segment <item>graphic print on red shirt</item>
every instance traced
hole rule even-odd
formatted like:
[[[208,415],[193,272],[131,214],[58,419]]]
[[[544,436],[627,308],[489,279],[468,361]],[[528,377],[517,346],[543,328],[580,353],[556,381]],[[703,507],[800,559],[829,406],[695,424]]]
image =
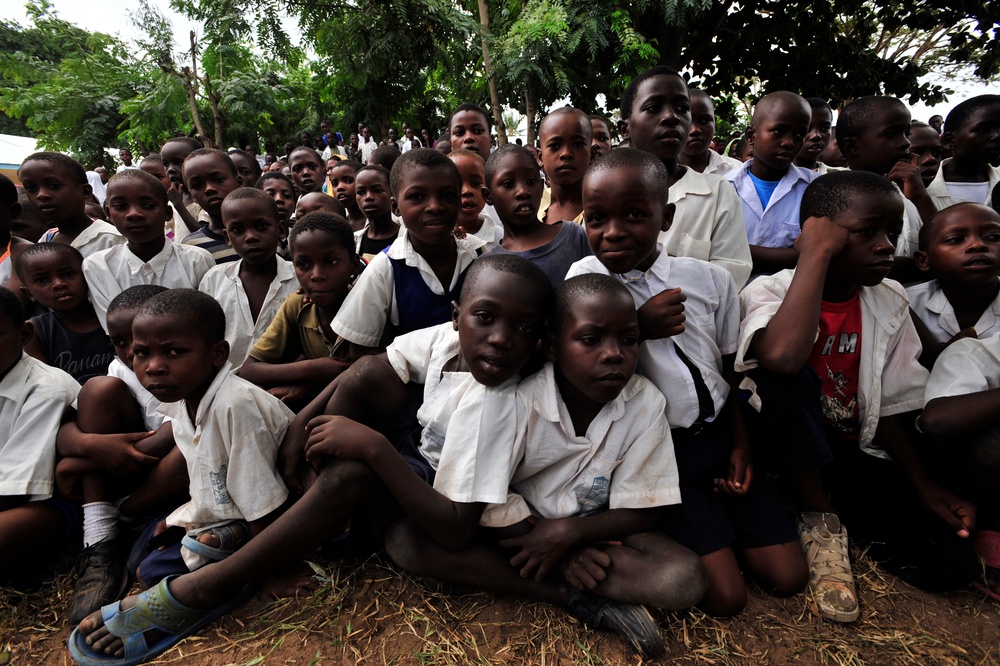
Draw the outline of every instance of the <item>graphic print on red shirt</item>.
[[[819,334],[807,362],[820,377],[822,384],[821,397],[823,412],[828,426],[843,434],[845,438],[856,438],[859,432],[858,387],[860,360],[862,319],[859,291],[852,298],[843,302],[822,302],[819,325]]]

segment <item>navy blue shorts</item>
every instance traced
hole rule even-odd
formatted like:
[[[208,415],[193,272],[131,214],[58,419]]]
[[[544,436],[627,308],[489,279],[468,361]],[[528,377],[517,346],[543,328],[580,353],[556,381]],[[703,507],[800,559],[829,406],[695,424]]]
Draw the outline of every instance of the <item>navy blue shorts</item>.
[[[46,500],[42,500],[39,504],[53,507],[59,511],[63,519],[63,529],[60,541],[61,545],[77,544],[82,530],[82,508],[79,503],[57,495]]]
[[[157,525],[168,517],[169,513],[165,513],[150,522],[137,539],[128,558],[127,567],[129,571],[140,583],[143,588],[153,587],[166,576],[186,574],[190,571],[181,556],[181,540],[186,532],[180,528],[172,528],[154,540],[154,535]],[[162,550],[158,549],[162,545]]]

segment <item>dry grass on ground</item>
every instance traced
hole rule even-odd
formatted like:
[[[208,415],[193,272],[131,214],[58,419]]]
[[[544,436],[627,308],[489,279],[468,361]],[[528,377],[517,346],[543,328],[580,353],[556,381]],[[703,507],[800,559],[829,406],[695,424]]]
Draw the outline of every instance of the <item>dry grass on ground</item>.
[[[325,567],[327,579],[310,598],[267,602],[256,599],[196,637],[187,639],[155,664],[212,665],[434,664],[479,664],[559,666],[573,664],[641,664],[642,660],[629,652],[616,637],[587,630],[550,605],[495,599],[483,594],[451,596],[428,592],[418,581],[373,558],[365,562]],[[821,622],[809,613],[804,595],[785,600],[772,599],[754,589],[747,610],[733,621],[716,621],[696,611],[660,615],[670,651],[662,663],[761,666],[767,664],[813,664],[855,666],[866,664],[934,665],[1000,664],[1000,607],[969,593],[931,595],[914,589],[873,566],[863,554],[855,553],[863,616],[852,626]],[[0,665],[71,665],[65,645],[70,630],[63,625],[71,576],[65,575],[28,594],[0,588]]]

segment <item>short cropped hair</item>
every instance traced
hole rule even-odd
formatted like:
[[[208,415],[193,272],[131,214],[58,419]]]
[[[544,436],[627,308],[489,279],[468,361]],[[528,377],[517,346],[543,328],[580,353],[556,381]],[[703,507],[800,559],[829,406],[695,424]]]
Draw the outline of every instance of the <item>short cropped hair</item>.
[[[252,200],[261,202],[273,215],[276,221],[279,217],[277,205],[273,198],[259,189],[251,187],[239,187],[226,196],[222,204],[223,211],[241,201]]]
[[[459,301],[464,302],[478,285],[481,280],[485,274],[491,271],[524,279],[532,284],[532,292],[539,296],[542,312],[549,312],[551,307],[553,294],[551,281],[538,265],[520,256],[513,254],[495,254],[491,253],[482,256],[473,261],[465,275],[463,284],[460,294]]]
[[[641,84],[647,80],[659,76],[677,76],[682,82],[686,83],[677,70],[666,66],[658,66],[647,70],[634,77],[622,95],[620,106],[621,118],[627,121],[631,115],[636,95]]]
[[[835,219],[854,207],[857,195],[879,193],[895,196],[899,193],[889,180],[883,176],[871,172],[842,170],[828,173],[811,182],[804,192],[800,206],[800,225],[811,217],[824,217]]]
[[[492,120],[491,118],[482,107],[474,103],[464,103],[455,108],[449,119],[449,131],[451,126],[451,122],[458,113],[469,111],[476,112],[480,114],[484,117],[488,131],[492,131]]]
[[[377,173],[383,177],[387,185],[389,185],[391,173],[389,168],[376,164],[368,165],[362,167],[357,170],[357,176],[364,172],[372,172]]]
[[[107,316],[118,311],[129,311],[136,310],[152,297],[169,290],[165,287],[160,285],[151,285],[136,285],[128,288],[121,292],[112,299],[107,308]]]
[[[309,232],[322,231],[333,237],[334,241],[344,249],[348,251],[350,257],[356,256],[356,248],[353,230],[344,216],[324,211],[318,211],[309,214],[296,221],[289,234],[289,242],[292,246],[294,251],[294,242],[301,233]]]
[[[428,168],[440,168],[449,172],[457,186],[461,188],[461,176],[456,165],[445,155],[433,149],[423,148],[417,148],[409,151],[398,159],[394,165],[390,175],[390,185],[393,197],[398,198],[402,183],[412,170],[419,167]]]
[[[143,316],[156,317],[173,316],[188,322],[197,322],[191,329],[200,333],[203,340],[210,344],[225,340],[226,319],[222,307],[212,296],[194,289],[179,288],[171,289],[151,297],[142,305],[136,315],[136,319]]]
[[[996,213],[993,208],[972,202],[965,201],[948,206],[936,212],[928,221],[923,223],[918,232],[918,250],[926,252],[930,247],[930,242],[933,229],[938,225],[947,211],[953,211],[960,207],[971,207],[978,210]]]
[[[639,149],[625,147],[627,148],[617,148],[594,161],[588,169],[586,177],[590,177],[593,174],[608,171],[617,172],[624,168],[636,168],[651,176],[657,185],[661,200],[664,205],[668,204],[669,185],[668,187],[669,173],[662,161],[658,159],[650,153]]]
[[[944,122],[943,131],[948,132],[957,132],[977,112],[981,109],[1000,105],[1000,95],[994,94],[986,94],[973,97],[958,104],[948,115]]]
[[[377,148],[373,151],[369,159],[371,165],[377,165],[391,171],[396,161],[401,155],[400,150],[394,145],[385,145]]]
[[[204,145],[198,140],[188,136],[177,136],[169,139],[162,145],[165,146],[170,143],[183,143],[189,146],[193,150],[204,148]]]
[[[108,182],[106,190],[109,197],[112,186],[117,183],[129,180],[139,180],[144,182],[151,190],[154,196],[161,200],[164,204],[168,204],[169,200],[167,191],[162,182],[156,177],[140,169],[121,169]]]
[[[248,152],[243,150],[238,149],[227,151],[230,156],[234,155],[238,155],[244,158],[249,161],[252,166],[253,164],[259,174],[262,170],[256,158]]]
[[[50,151],[42,151],[31,154],[23,160],[21,166],[30,161],[39,161],[46,162],[57,165],[63,168],[74,178],[76,183],[81,184],[88,184],[87,175],[86,170],[81,163],[69,156],[62,153]],[[20,167],[17,172],[20,174]]]
[[[334,165],[333,169],[339,169],[346,168],[350,170],[354,173],[357,173],[364,165],[357,161],[353,160],[341,160],[338,164]]]
[[[77,249],[67,244],[55,242],[41,242],[28,246],[21,251],[14,263],[14,269],[16,274],[23,283],[27,282],[26,277],[27,265],[31,258],[37,256],[45,254],[57,254],[64,253],[76,260],[78,264],[82,266],[84,257]]]
[[[0,203],[8,207],[12,206],[18,202],[18,194],[16,185],[6,176],[0,173]]]
[[[323,160],[321,155],[318,151],[311,147],[305,146],[299,146],[290,151],[287,155],[287,160],[290,165],[293,155],[299,152],[306,151],[310,152],[315,158],[320,165],[324,164],[324,160]]]
[[[454,160],[455,157],[476,157],[485,164],[485,158],[477,152],[464,148],[458,148],[460,149],[451,150],[447,155],[450,159]]]
[[[547,114],[542,120],[539,126],[538,135],[540,139],[543,133],[543,129],[550,118],[554,119],[560,116],[571,115],[575,115],[579,118],[581,125],[585,130],[585,133],[592,137],[592,127],[589,121],[589,116],[581,110],[570,106],[565,106],[554,110]]]
[[[234,163],[226,152],[217,149],[207,148],[200,148],[193,151],[186,156],[183,163],[185,165],[193,159],[203,156],[213,156],[219,159],[227,166],[234,177],[238,177],[238,173]]]
[[[11,290],[6,287],[0,286],[0,313],[9,320],[15,329],[21,329],[25,322],[25,313],[21,301]]]
[[[490,154],[485,164],[485,175],[487,188],[491,186],[493,178],[499,170],[500,163],[508,157],[514,155],[523,156],[528,159],[532,165],[538,165],[535,157],[525,147],[510,143],[508,143]],[[458,151],[453,151],[450,155],[454,155]]]
[[[278,171],[268,171],[261,176],[253,186],[257,189],[263,190],[265,183],[270,180],[280,180],[287,184],[292,190],[294,196],[296,193],[294,185],[288,176]]]
[[[815,97],[805,97],[806,101],[813,110],[818,109],[828,109],[832,114],[832,107],[827,100],[821,98]]]
[[[620,298],[630,303],[634,302],[631,294],[625,286],[618,280],[610,276],[598,273],[588,273],[569,278],[559,284],[555,292],[555,304],[553,316],[549,320],[549,330],[551,334],[556,335],[564,325],[567,319],[572,315],[579,300],[584,297],[594,295],[603,295]]]
[[[879,115],[888,111],[900,108],[906,108],[902,101],[894,97],[882,96],[869,96],[859,98],[847,105],[839,114],[835,131],[838,144],[843,144],[847,139],[859,136],[873,125]]]

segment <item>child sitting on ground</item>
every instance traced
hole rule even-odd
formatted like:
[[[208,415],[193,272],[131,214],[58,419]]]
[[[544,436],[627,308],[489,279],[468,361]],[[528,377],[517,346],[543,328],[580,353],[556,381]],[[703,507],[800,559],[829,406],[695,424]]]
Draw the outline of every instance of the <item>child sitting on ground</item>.
[[[381,166],[365,166],[357,171],[355,183],[355,189],[357,204],[367,219],[365,227],[355,233],[356,250],[358,254],[366,263],[370,263],[374,256],[392,244],[399,235],[400,225],[393,220],[391,209],[390,172]]]
[[[808,169],[822,175],[829,171],[829,166],[820,161],[820,157],[826,150],[831,140],[833,113],[832,108],[826,100],[814,97],[810,97],[805,99],[811,109],[811,119],[808,133],[805,137],[802,147],[794,162],[796,166]]]
[[[803,192],[809,183],[816,178],[816,174],[793,163],[802,148],[804,139],[810,128],[811,110],[805,99],[792,92],[778,91],[764,96],[756,105],[746,136],[752,152],[752,158],[726,175],[739,194],[750,247],[754,275],[770,274],[795,266],[797,253],[793,245],[799,233],[799,206]]]
[[[492,247],[491,252],[517,254],[535,263],[546,273],[555,288],[563,281],[570,266],[591,253],[586,234],[581,225],[559,220],[546,224],[539,220],[537,213],[543,185],[532,155],[522,147],[509,143],[491,154],[486,164],[487,202],[493,205],[504,227],[504,236],[498,245]],[[576,118],[575,114],[559,114],[564,118]],[[559,139],[550,137],[550,142],[558,143]],[[572,153],[574,149],[567,149],[563,154]],[[578,184],[582,187],[582,175]],[[562,125],[556,123],[556,130]]]
[[[355,186],[356,177],[361,165],[353,161],[347,160],[340,163],[330,170],[328,177],[331,189],[328,193],[339,201],[344,207],[346,211],[346,217],[353,231],[357,232],[365,226],[366,219],[357,202]]]
[[[968,539],[975,518],[973,505],[938,485],[921,463],[912,412],[920,408],[928,373],[917,361],[921,348],[901,285],[885,279],[893,265],[894,246],[903,226],[903,203],[895,187],[884,176],[858,171],[841,171],[819,177],[808,187],[801,204],[802,230],[797,268],[757,280],[740,294],[745,317],[741,325],[737,370],[750,370],[747,384],[756,391],[749,402],[760,410],[760,460],[765,469],[786,481],[800,516],[800,534],[810,568],[810,592],[814,610],[827,619],[850,623],[859,613],[844,525],[850,525],[854,539],[868,546],[868,555],[914,585],[939,591],[964,586],[974,577],[977,562]]]
[[[334,332],[352,343],[351,359],[385,347],[394,336],[447,321],[452,303],[460,292],[466,269],[479,254],[484,243],[472,236],[457,240],[453,234],[460,208],[461,177],[456,166],[444,155],[431,149],[414,149],[399,158],[391,174],[392,210],[401,217],[406,230],[386,251],[379,253],[367,267],[337,313],[331,326]]]
[[[239,256],[227,242],[224,235],[224,226],[221,216],[221,205],[227,195],[242,185],[235,166],[227,154],[219,150],[203,148],[192,152],[184,159],[183,174],[185,186],[208,218],[199,230],[185,237],[182,242],[186,245],[194,245],[210,252],[215,263],[219,264],[238,260]]]
[[[923,349],[920,361],[930,369],[939,354],[952,342],[965,337],[986,338],[1000,333],[1000,214],[985,206],[971,203],[960,203],[941,210],[920,229],[920,249],[914,256],[918,268],[934,276],[933,280],[908,287],[907,292],[911,309],[919,321],[915,321]]]
[[[85,257],[125,241],[115,228],[106,222],[93,220],[85,214],[87,196],[92,192],[83,166],[72,158],[61,153],[49,152],[40,152],[27,156],[18,171],[18,176],[32,203],[51,228],[41,236],[40,242],[58,242],[70,245],[78,250]]]
[[[804,588],[806,571],[793,523],[764,475],[752,473],[750,444],[737,400],[733,361],[739,329],[739,307],[736,287],[726,269],[700,260],[669,256],[657,239],[670,227],[673,208],[668,202],[665,165],[644,151],[621,147],[593,165],[584,181],[584,204],[588,235],[594,254],[571,267],[569,276],[587,273],[611,274],[626,286],[639,313],[643,342],[639,349],[639,371],[664,393],[666,421],[670,424],[680,477],[682,503],[665,511],[661,526],[666,533],[699,555],[707,573],[708,590],[699,607],[715,616],[729,616],[740,612],[746,604],[747,591],[734,550],[738,547],[748,572],[768,593],[788,597]]]
[[[120,230],[127,242],[95,254],[84,261],[84,270],[93,303],[102,327],[107,331],[106,312],[110,301],[126,288],[140,284],[156,284],[170,288],[196,288],[202,278],[215,264],[210,253],[201,247],[170,242],[164,235],[164,224],[172,218],[167,191],[155,177],[141,170],[124,170],[112,178],[108,184],[106,205],[115,226]]]
[[[15,265],[23,290],[31,300],[50,310],[33,318],[26,324],[30,334],[24,345],[25,352],[43,362],[65,371],[82,384],[92,377],[105,375],[114,356],[113,348],[88,297],[87,283],[83,271],[83,257],[76,249],[62,243],[39,243],[26,248],[19,256]]]
[[[72,538],[80,524],[79,508],[72,503],[53,496],[56,453],[55,438],[65,412],[76,399],[80,386],[72,377],[23,353],[21,345],[26,337],[24,313],[19,300],[10,290],[0,286],[0,489],[0,563],[9,571],[45,554],[64,547]]]
[[[582,221],[582,181],[590,162],[593,131],[589,118],[580,110],[567,106],[555,110],[545,116],[539,128],[542,164],[549,187],[543,189],[537,216],[542,223],[557,224],[563,221]]]
[[[991,192],[1000,182],[1000,169],[996,165],[1000,159],[1000,142],[996,139],[1000,133],[1000,95],[993,94],[976,96],[959,104],[948,114],[941,139],[944,148],[952,150],[952,157],[943,161],[934,181],[926,188],[938,210],[963,201],[989,205]]]
[[[254,188],[244,187],[236,190],[226,197],[222,205],[222,214],[227,240],[241,257],[239,261],[218,265],[208,271],[197,286],[199,290],[210,295],[220,303],[226,316],[226,339],[230,346],[229,363],[237,369],[244,363],[253,344],[268,328],[288,296],[294,293],[299,286],[292,264],[276,255],[280,234],[277,208],[272,198],[263,192]]]
[[[494,223],[494,219],[482,213],[486,205],[485,197],[486,187],[485,162],[479,154],[465,149],[449,151],[449,158],[456,164],[462,177],[461,208],[455,234],[471,234],[489,244],[499,243],[503,236],[503,227]]]
[[[689,88],[691,123],[688,139],[678,159],[680,164],[698,172],[723,176],[741,166],[742,162],[730,157],[721,155],[710,147],[716,131],[716,120],[713,101],[705,91],[695,88]]]
[[[290,234],[290,243],[293,254],[293,267],[302,293],[291,293],[284,301],[262,335],[256,340],[239,372],[242,377],[264,388],[287,403],[300,406],[327,385],[349,365],[349,345],[331,330],[329,323],[338,312],[360,269],[360,263],[355,253],[353,235],[343,217],[321,212],[308,215],[297,221]]]

